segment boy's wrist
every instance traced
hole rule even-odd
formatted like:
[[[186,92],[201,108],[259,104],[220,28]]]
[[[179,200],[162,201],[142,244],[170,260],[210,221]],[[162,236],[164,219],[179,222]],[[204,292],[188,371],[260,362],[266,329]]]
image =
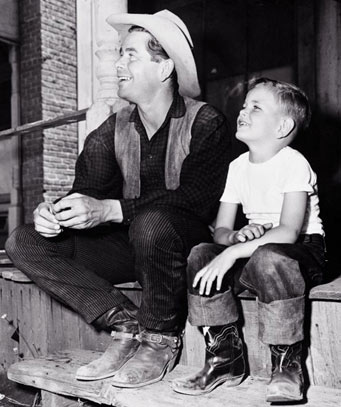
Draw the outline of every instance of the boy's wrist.
[[[238,250],[235,250],[238,248],[234,245],[230,245],[232,246],[228,246],[224,251],[224,254],[230,258],[230,259],[237,260],[239,258],[238,255]]]

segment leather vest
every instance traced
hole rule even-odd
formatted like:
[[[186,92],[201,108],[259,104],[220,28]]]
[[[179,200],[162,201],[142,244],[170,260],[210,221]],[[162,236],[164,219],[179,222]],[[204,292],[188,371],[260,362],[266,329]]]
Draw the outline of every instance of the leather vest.
[[[135,127],[135,123],[129,121],[131,114],[136,105],[130,105],[120,110],[116,114],[115,139],[115,149],[116,159],[121,170],[123,178],[123,196],[126,200],[140,197],[140,159],[141,161],[140,136]],[[178,188],[180,184],[180,176],[182,165],[184,160],[190,152],[191,131],[194,120],[199,110],[206,103],[197,101],[188,97],[184,97],[186,112],[182,117],[170,119],[170,124],[167,145],[165,163],[165,184],[167,190],[174,190]]]

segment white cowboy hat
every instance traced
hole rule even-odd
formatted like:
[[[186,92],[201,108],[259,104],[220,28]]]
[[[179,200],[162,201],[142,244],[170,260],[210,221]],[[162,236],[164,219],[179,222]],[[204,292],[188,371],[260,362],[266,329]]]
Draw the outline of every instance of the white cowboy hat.
[[[182,20],[174,14],[168,10],[163,10],[153,14],[133,14],[129,13],[117,14],[113,14],[108,17],[106,21],[118,31],[123,37],[127,32],[127,26],[135,25],[143,27],[148,31],[157,39],[174,63],[178,78],[179,92],[182,96],[197,97],[200,93],[200,89],[195,61],[192,52],[193,42],[186,26]]]

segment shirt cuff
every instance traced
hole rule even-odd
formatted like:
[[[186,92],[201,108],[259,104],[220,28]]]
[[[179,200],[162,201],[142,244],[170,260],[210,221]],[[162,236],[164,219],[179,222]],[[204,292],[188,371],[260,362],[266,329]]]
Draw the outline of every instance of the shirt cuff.
[[[136,209],[135,200],[131,199],[127,200],[125,199],[121,199],[119,200],[121,205],[123,217],[123,224],[129,225],[135,217],[136,215]]]

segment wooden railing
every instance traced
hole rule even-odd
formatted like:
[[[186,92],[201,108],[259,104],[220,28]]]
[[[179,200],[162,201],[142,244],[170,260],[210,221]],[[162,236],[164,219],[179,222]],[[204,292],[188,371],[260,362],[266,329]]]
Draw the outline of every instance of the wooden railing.
[[[86,119],[86,113],[88,108],[80,110],[69,112],[51,119],[45,119],[25,124],[12,128],[6,130],[0,131],[0,140],[6,138],[11,137],[15,135],[29,133],[33,131],[38,130],[56,127],[64,125],[78,122],[82,121]]]

